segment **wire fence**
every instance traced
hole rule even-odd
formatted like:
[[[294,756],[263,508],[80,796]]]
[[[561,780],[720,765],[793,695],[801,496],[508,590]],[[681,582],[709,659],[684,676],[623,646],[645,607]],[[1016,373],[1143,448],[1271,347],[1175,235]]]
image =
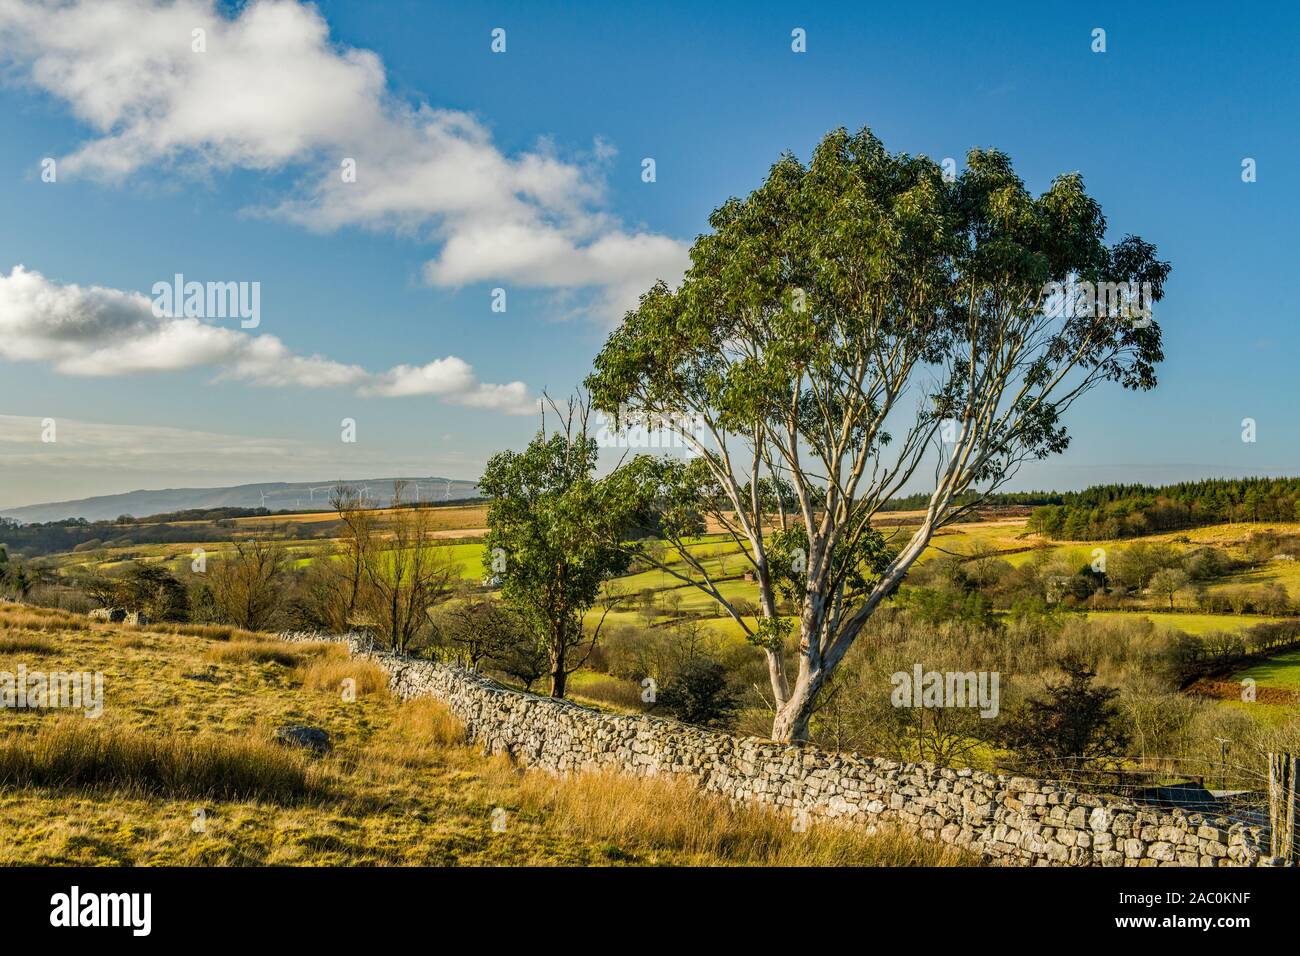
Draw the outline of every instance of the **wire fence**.
[[[1046,780],[1057,781],[1094,795],[1113,797],[1138,806],[1163,811],[1179,810],[1224,818],[1228,822],[1260,827],[1270,826],[1270,785],[1267,758],[1258,767],[1226,761],[1178,757],[1146,756],[1099,763],[1095,761],[1067,759],[1031,762],[1020,761],[999,770]]]

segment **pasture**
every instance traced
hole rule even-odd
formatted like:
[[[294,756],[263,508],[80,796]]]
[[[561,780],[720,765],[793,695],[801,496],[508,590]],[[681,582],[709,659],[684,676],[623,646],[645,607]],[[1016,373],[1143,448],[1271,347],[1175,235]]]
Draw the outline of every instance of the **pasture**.
[[[97,720],[46,710],[0,709],[0,864],[79,865],[954,865],[974,863],[966,854],[909,838],[821,827],[798,833],[782,815],[738,807],[668,782],[597,776],[565,781],[519,770],[501,758],[487,758],[464,741],[462,727],[432,701],[397,702],[371,664],[348,661],[339,645],[285,644],[268,635],[190,626],[132,627],[96,624],[58,612],[0,603],[0,671],[95,671],[103,674],[104,712]],[[317,757],[272,741],[275,728],[290,724],[323,728],[332,738],[333,751]],[[357,681],[354,700],[339,692],[347,676]]]

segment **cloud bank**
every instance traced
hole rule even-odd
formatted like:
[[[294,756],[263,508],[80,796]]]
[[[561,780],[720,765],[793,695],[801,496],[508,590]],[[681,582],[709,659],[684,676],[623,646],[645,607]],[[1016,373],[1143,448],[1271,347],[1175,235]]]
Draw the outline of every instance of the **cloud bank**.
[[[96,286],[60,285],[20,265],[6,275],[0,272],[0,357],[11,360],[47,362],[64,374],[83,376],[112,376],[202,368],[215,368],[220,377],[262,386],[295,387],[350,387],[360,395],[385,397],[434,396],[451,403],[515,414],[533,414],[539,407],[523,382],[495,384],[480,382],[469,364],[452,355],[421,366],[400,365],[380,374],[317,355],[298,355],[274,335],[259,335],[190,318],[156,314],[151,299],[141,294]]]

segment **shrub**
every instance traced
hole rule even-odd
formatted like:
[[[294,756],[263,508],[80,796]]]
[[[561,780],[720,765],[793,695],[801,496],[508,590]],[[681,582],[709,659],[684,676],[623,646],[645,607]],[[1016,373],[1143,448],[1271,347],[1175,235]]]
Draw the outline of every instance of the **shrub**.
[[[738,698],[729,686],[727,672],[721,663],[706,657],[697,657],[687,661],[658,692],[657,703],[659,708],[682,721],[702,726],[724,726],[734,714],[739,704]]]

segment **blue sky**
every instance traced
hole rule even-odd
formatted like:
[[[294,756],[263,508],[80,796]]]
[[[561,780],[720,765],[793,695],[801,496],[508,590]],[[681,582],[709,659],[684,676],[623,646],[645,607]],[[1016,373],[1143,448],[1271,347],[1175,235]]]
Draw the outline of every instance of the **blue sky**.
[[[673,264],[723,199],[752,189],[784,149],[805,157],[829,128],[871,126],[890,149],[960,159],[974,145],[1004,149],[1033,190],[1077,169],[1105,210],[1115,238],[1136,231],[1175,266],[1157,316],[1167,335],[1160,387],[1143,396],[1102,388],[1072,410],[1070,452],[1022,471],[1015,486],[1072,488],[1107,480],[1163,481],[1223,474],[1300,472],[1297,384],[1296,156],[1300,156],[1300,86],[1292,43],[1300,16],[1283,4],[1227,13],[1208,4],[1008,4],[996,11],[875,4],[718,4],[703,14],[690,5],[342,3],[169,7],[115,0],[78,12],[1,0],[0,276],[20,265],[44,278],[0,297],[25,322],[0,345],[0,506],[150,487],[410,472],[472,479],[493,450],[523,444],[537,420],[519,412],[545,388],[562,397],[580,383],[625,299]],[[50,294],[91,311],[132,306],[86,293],[90,286],[144,294],[179,271],[194,279],[261,282],[260,327],[190,347],[164,372],[139,368],[131,357],[104,360],[33,329]],[[229,75],[153,83],[159,62],[189,70],[189,22],[208,23],[207,64],[231,64]],[[285,54],[251,42],[254,15],[298,39]],[[357,155],[359,192],[321,186],[341,156]],[[282,381],[295,357],[315,356],[345,385],[312,387],[310,366]],[[275,336],[283,349],[264,363],[244,353],[249,336]],[[358,442],[340,443],[340,420],[356,418]],[[40,442],[42,419],[59,423],[59,442]],[[807,53],[790,51],[792,28],[807,30]],[[507,312],[491,312],[491,289],[507,289]],[[506,29],[506,53],[491,53],[491,29]],[[41,181],[42,158],[57,160],[57,183]],[[1244,417],[1258,421],[1258,441],[1240,441]],[[641,182],[642,158],[655,158],[657,182]],[[492,198],[495,188],[524,190],[522,203]],[[1257,160],[1257,182],[1241,182],[1244,157]],[[1095,27],[1106,29],[1106,53],[1090,50]],[[417,187],[408,173],[428,161],[429,181]],[[388,118],[370,126],[368,103]]]

